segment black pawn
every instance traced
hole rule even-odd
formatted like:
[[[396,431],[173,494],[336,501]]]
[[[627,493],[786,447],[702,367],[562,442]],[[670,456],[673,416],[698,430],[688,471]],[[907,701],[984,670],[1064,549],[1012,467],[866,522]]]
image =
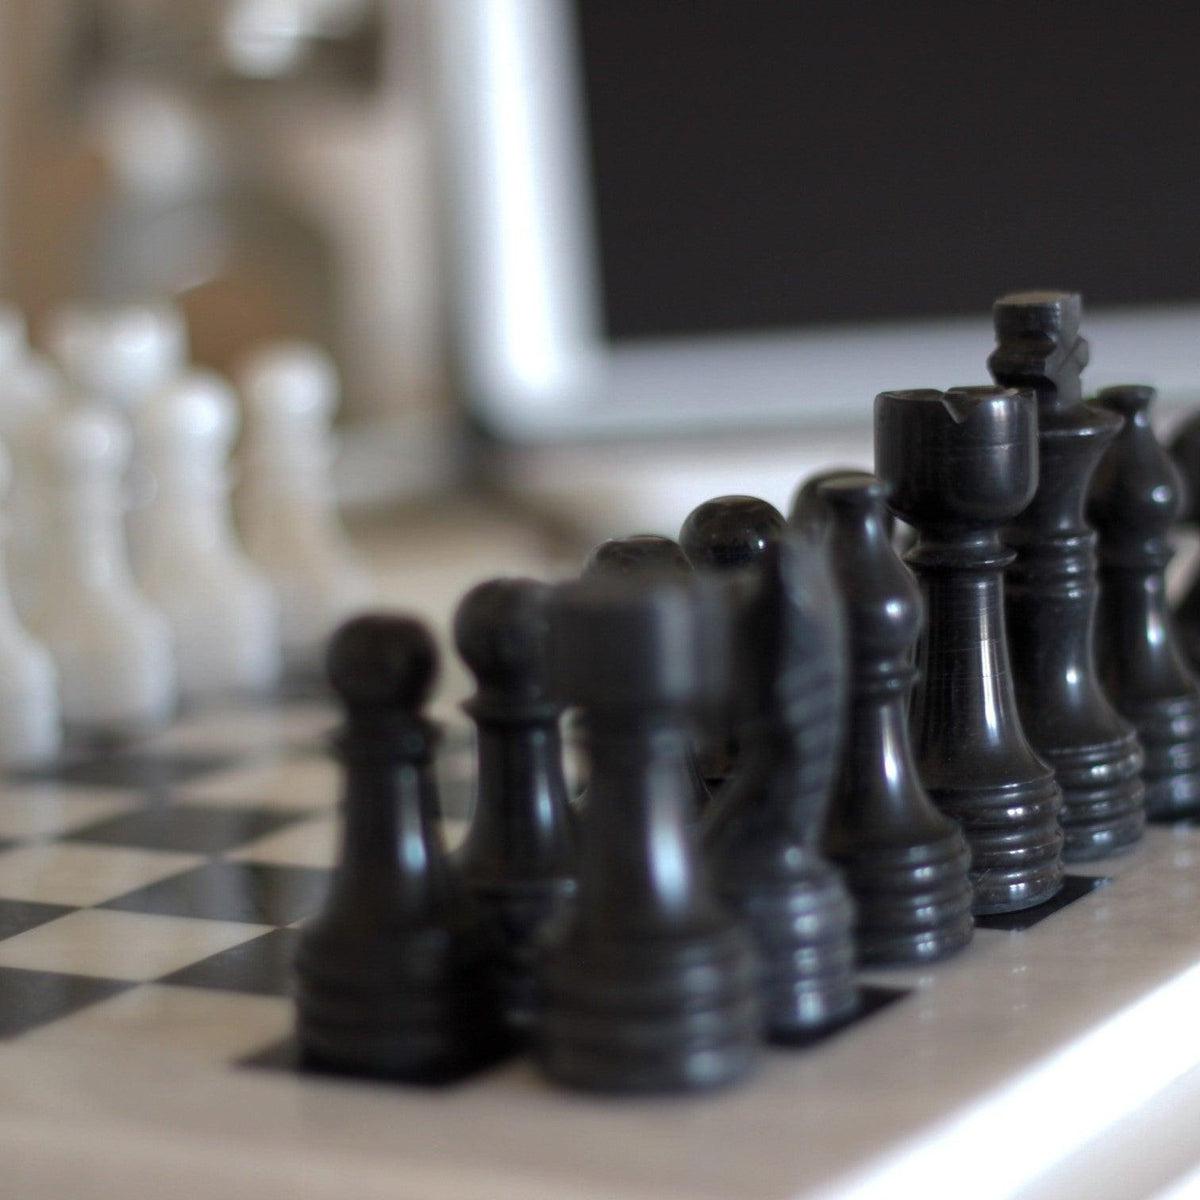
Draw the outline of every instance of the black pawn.
[[[1036,405],[1030,393],[987,387],[884,392],[875,399],[876,467],[896,514],[916,530],[917,540],[905,559],[915,572],[923,594],[927,622],[917,652],[918,679],[909,721],[919,776],[937,807],[960,823],[970,846],[976,915],[1007,912],[1033,906],[1053,896],[1062,886],[1062,835],[1057,819],[1063,802],[1052,769],[1035,754],[1024,734],[1014,694],[1003,601],[1003,570],[1014,555],[1001,544],[1000,529],[1031,501],[1037,482]]]
[[[640,534],[628,537],[611,539],[597,545],[588,556],[582,573],[585,577],[597,574],[620,575],[641,575],[647,572],[690,572],[691,565],[679,544],[670,538],[651,534]]]
[[[357,617],[341,627],[331,641],[327,660],[330,683],[345,709],[345,722],[335,744],[345,775],[341,855],[325,910],[304,930],[297,955],[297,1036],[305,1061],[321,1068],[414,1081],[438,1081],[458,1076],[495,1058],[504,1046],[500,1009],[494,986],[495,948],[443,849],[431,765],[436,730],[420,715],[436,674],[436,650],[424,626],[404,617],[380,614]]]
[[[735,589],[744,583],[747,570],[757,564],[786,528],[786,523],[777,509],[767,501],[748,495],[728,495],[703,502],[689,514],[681,527],[680,544],[688,559],[697,570],[726,573],[730,578],[730,586]],[[736,708],[739,699],[735,696],[730,698],[733,707],[701,746],[699,754],[699,770],[709,793],[714,795],[724,787],[736,768],[738,747],[735,729],[742,719]]]
[[[1181,472],[1184,490],[1184,500],[1181,523],[1195,527],[1200,526],[1200,414],[1186,421],[1181,427],[1171,445],[1171,453]],[[1191,580],[1175,611],[1175,626],[1180,645],[1193,669],[1200,669],[1200,563],[1193,567]]]
[[[511,1029],[523,1033],[531,1027],[535,1012],[534,967],[539,932],[562,908],[574,891],[574,831],[564,775],[559,721],[561,706],[547,695],[548,612],[549,586],[528,579],[496,579],[476,586],[461,600],[453,631],[459,653],[478,681],[477,693],[463,705],[477,726],[478,777],[474,817],[458,856],[459,867],[482,908],[497,924],[505,949],[499,977],[505,1014]]]
[[[1096,648],[1100,675],[1116,708],[1136,728],[1145,756],[1143,774],[1147,815],[1155,819],[1171,819],[1196,812],[1200,805],[1200,691],[1176,643],[1173,622],[1167,606],[1165,571],[1173,555],[1169,532],[1182,507],[1182,481],[1178,470],[1155,436],[1148,413],[1156,393],[1150,387],[1122,386],[1101,391],[1095,402],[1125,419],[1122,430],[1110,444],[1094,475],[1088,513],[1098,533],[1099,606],[1097,615]]]
[[[854,906],[839,872],[821,854],[822,833],[843,724],[844,643],[840,609],[820,547],[796,534],[774,541],[760,563],[757,589],[744,600],[734,654],[745,700],[739,765],[726,790],[716,798],[705,822],[704,843],[718,896],[749,926],[758,947],[765,1035],[772,1041],[800,1042],[852,1013],[858,1005],[853,934]]]
[[[815,520],[818,527],[823,523],[827,515],[822,504],[816,496],[826,481],[835,480],[854,479],[864,482],[876,480],[876,476],[860,468],[834,467],[816,473],[806,478],[794,494],[788,518],[789,526],[802,529]],[[889,539],[895,543],[898,524],[894,514],[885,507],[882,518]],[[903,548],[897,545],[898,552]]]
[[[591,763],[589,798],[582,820],[577,899],[542,961],[543,1009],[539,1057],[548,1075],[573,1087],[610,1091],[671,1091],[719,1086],[742,1076],[752,1061],[758,1030],[754,956],[749,940],[709,891],[689,822],[692,808],[688,769],[690,719],[717,687],[723,657],[692,580],[628,579],[601,575],[563,586],[556,605],[551,659],[560,695],[586,712]]]
[[[1034,499],[1004,530],[1004,540],[1017,554],[1006,573],[1006,603],[1017,699],[1025,729],[1039,754],[1053,767],[1063,794],[1064,857],[1069,861],[1088,861],[1128,848],[1141,837],[1145,823],[1142,753],[1133,727],[1116,712],[1099,682],[1094,646],[1096,595],[1095,533],[1085,519],[1084,506],[1095,467],[1122,424],[1119,416],[1082,403],[1080,375],[1088,360],[1088,344],[1080,334],[1081,303],[1077,293],[1033,292],[1005,295],[993,306],[997,345],[987,363],[999,384],[1033,390],[1037,396],[1039,480]]]
[[[679,541],[686,556],[696,569],[722,571],[735,570],[751,566],[761,558],[768,546],[779,538],[787,524],[777,509],[767,501],[747,495],[731,495],[714,498],[699,505],[686,518],[681,528]]]
[[[811,493],[811,519],[827,522],[832,569],[846,610],[850,669],[847,729],[826,832],[826,852],[843,870],[856,903],[859,956],[866,963],[909,963],[938,959],[968,944],[973,934],[970,852],[959,826],[933,806],[918,777],[910,746],[907,712],[915,679],[913,656],[923,622],[922,596],[914,578],[897,555],[888,536],[884,487],[877,478],[858,472],[823,476]]]

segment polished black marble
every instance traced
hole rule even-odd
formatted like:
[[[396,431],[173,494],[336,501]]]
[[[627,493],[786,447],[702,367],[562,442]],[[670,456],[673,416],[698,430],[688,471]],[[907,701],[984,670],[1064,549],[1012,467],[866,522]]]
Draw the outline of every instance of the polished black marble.
[[[298,930],[278,929],[228,949],[181,969],[157,982],[165,984],[182,985],[264,995],[285,996],[291,994],[293,963],[300,934]]]
[[[105,902],[102,908],[151,914],[238,921],[283,926],[313,914],[320,906],[328,890],[330,872],[323,869],[251,863],[215,861],[168,878]]]
[[[0,941],[16,935],[77,910],[71,906],[6,899],[0,899]]]
[[[166,807],[152,807],[110,818],[71,832],[67,840],[179,852],[214,854],[231,850],[312,815],[309,810],[259,809],[183,804]]]
[[[70,757],[41,769],[20,775],[24,779],[52,779],[63,784],[85,786],[121,787],[149,793],[162,793],[177,785],[190,782],[203,775],[233,766],[239,760],[231,755],[142,752],[119,748],[114,750],[98,750]]]
[[[0,967],[0,1037],[12,1037],[62,1017],[135,986],[131,982],[12,967]]]

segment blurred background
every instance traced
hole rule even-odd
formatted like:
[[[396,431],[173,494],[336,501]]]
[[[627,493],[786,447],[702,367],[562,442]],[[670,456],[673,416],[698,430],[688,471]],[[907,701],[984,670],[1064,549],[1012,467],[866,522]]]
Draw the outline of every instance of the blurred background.
[[[1094,385],[1134,378],[1163,388],[1165,420],[1195,398],[1200,190],[1200,86],[1194,66],[1200,15],[1187,9],[1154,21],[1136,4],[991,4],[866,5],[588,0],[7,0],[0,4],[0,293],[26,311],[36,340],[65,301],[171,296],[186,313],[193,359],[223,372],[267,338],[309,338],[331,351],[343,378],[337,493],[352,508],[481,493],[548,536],[578,543],[643,527],[672,533],[693,503],[722,490],[760,493],[783,507],[801,474],[828,461],[870,462],[870,400],[881,388],[983,381],[992,297],[1020,286],[1078,287],[1089,305]]]

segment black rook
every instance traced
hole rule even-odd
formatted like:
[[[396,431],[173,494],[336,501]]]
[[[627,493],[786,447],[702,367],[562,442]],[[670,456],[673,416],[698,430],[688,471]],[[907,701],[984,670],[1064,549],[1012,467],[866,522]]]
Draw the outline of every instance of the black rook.
[[[724,683],[723,656],[699,589],[686,579],[599,575],[561,587],[553,609],[551,661],[556,694],[585,711],[591,774],[583,817],[576,903],[541,961],[544,1004],[539,1052],[546,1073],[569,1085],[595,1090],[662,1091],[710,1087],[734,1080],[751,1064],[759,1023],[752,944],[709,890],[693,835],[688,729],[692,717]]]
[[[1036,406],[1031,394],[992,387],[885,392],[875,399],[876,472],[889,488],[889,505],[919,536],[905,559],[915,570],[925,600],[926,626],[918,647],[919,677],[910,718],[919,775],[938,808],[959,822],[971,846],[976,914],[1007,912],[1035,905],[1057,893],[1062,881],[1061,793],[1050,767],[1035,755],[1023,732],[1013,690],[1003,602],[1003,569],[1014,557],[1000,542],[1000,527],[1027,506],[1037,485]]]

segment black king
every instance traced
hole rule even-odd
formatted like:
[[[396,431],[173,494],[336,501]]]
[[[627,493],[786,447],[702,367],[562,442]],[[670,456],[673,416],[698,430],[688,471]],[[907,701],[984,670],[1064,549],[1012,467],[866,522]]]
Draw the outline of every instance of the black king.
[[[987,362],[994,378],[1004,386],[1034,390],[1038,405],[1040,480],[1033,502],[1004,529],[1004,540],[1017,554],[1006,573],[1006,610],[1018,706],[1027,736],[1054,770],[1063,793],[1064,858],[1074,862],[1100,858],[1133,845],[1144,829],[1142,754],[1134,729],[1115,712],[1098,683],[1093,641],[1097,600],[1095,534],[1084,517],[1084,506],[1094,469],[1122,423],[1116,414],[1087,405],[1082,401],[1080,375],[1088,360],[1088,344],[1080,334],[1081,298],[1068,292],[1023,292],[1003,296],[993,306],[997,346]]]

